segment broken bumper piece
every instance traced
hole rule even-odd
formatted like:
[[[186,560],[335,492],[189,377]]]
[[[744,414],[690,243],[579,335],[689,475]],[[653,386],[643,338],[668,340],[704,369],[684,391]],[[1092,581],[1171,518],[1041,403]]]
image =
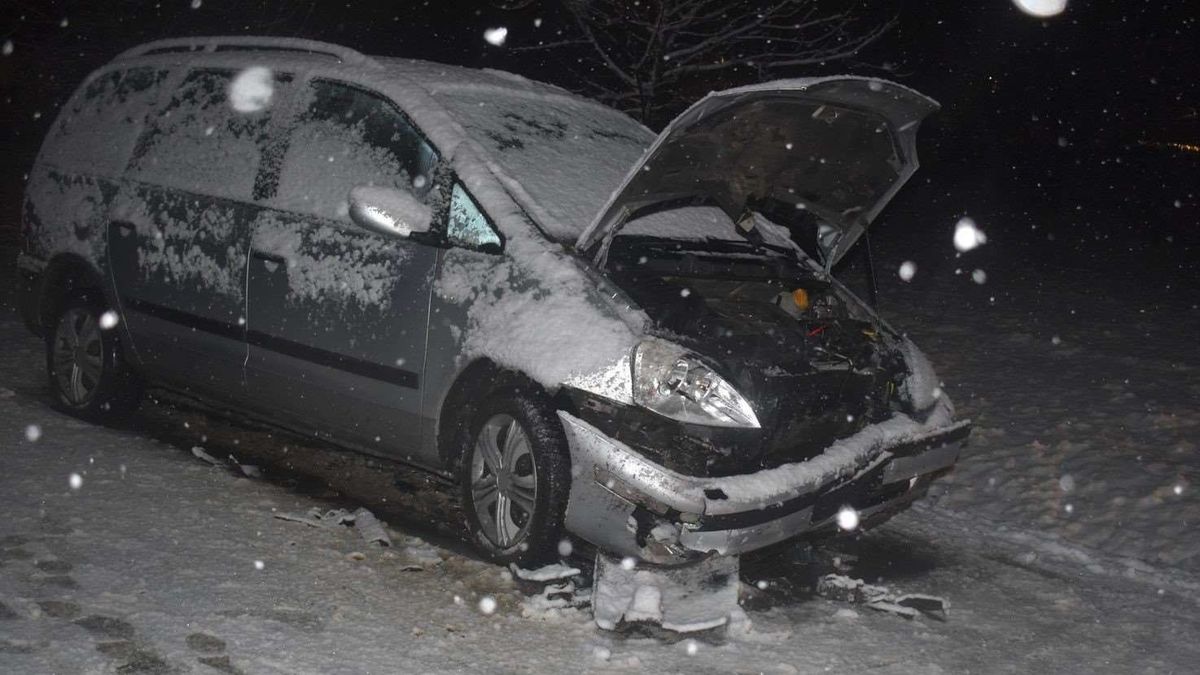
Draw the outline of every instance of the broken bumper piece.
[[[676,565],[694,562],[712,555],[733,555],[762,548],[803,534],[815,536],[836,531],[837,511],[846,506],[856,509],[861,527],[870,527],[887,519],[924,494],[932,480],[953,466],[971,427],[966,421],[933,428],[914,427],[889,439],[885,435],[865,451],[848,459],[844,466],[827,467],[817,480],[791,465],[736,478],[741,486],[750,485],[751,489],[728,491],[730,479],[685,476],[660,466],[571,414],[560,411],[572,454],[572,486],[565,519],[567,530],[615,556],[631,556],[652,564]]]

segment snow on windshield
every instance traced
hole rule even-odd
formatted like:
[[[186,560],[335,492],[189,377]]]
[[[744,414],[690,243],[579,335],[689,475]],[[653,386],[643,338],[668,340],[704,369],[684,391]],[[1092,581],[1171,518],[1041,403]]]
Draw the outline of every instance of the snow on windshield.
[[[533,214],[548,235],[565,243],[574,242],[653,139],[653,135],[630,118],[598,105],[575,100],[559,95],[518,94],[504,95],[497,88],[478,89],[452,88],[434,94],[473,139],[482,144],[502,172],[515,181],[536,204],[542,214]]]

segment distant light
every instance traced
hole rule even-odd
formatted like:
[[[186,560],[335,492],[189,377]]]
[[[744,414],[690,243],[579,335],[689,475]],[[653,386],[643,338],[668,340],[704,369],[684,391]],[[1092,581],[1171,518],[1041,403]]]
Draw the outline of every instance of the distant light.
[[[1014,4],[1022,11],[1032,16],[1043,18],[1055,16],[1062,13],[1066,9],[1067,0],[1014,0]]]
[[[497,47],[501,46],[505,43],[507,36],[507,28],[503,27],[495,27],[484,30],[484,39],[490,44]]]
[[[955,248],[961,252],[966,252],[986,243],[987,239],[983,231],[979,229],[974,220],[968,217],[963,217],[956,224],[953,240]]]
[[[839,528],[844,531],[853,531],[859,526],[860,520],[858,511],[852,507],[848,506],[844,506],[837,513],[836,521]]]

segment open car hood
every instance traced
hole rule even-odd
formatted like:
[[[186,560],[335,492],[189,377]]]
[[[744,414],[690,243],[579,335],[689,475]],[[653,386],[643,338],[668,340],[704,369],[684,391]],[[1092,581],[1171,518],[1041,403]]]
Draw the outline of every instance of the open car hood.
[[[718,206],[753,237],[750,214],[756,211],[789,230],[795,242],[830,268],[846,253],[918,166],[914,138],[920,122],[939,107],[935,101],[905,86],[878,79],[838,76],[777,81],[711,93],[669,123],[576,242],[577,250],[605,252],[612,235],[634,217],[681,205],[706,204]]]

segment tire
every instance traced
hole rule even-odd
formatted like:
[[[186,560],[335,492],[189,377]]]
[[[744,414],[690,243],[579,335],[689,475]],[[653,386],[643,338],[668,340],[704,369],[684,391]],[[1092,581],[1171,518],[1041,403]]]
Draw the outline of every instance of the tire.
[[[524,388],[491,395],[473,410],[472,420],[459,440],[459,475],[466,528],[483,554],[497,563],[529,567],[557,560],[560,541],[563,537],[563,518],[570,487],[570,461],[569,450],[560,421],[544,396]]]
[[[136,410],[141,397],[142,385],[126,365],[117,332],[113,326],[102,328],[101,318],[109,309],[98,296],[88,293],[69,297],[59,308],[46,332],[46,365],[53,403],[57,408],[93,422],[122,420]]]

